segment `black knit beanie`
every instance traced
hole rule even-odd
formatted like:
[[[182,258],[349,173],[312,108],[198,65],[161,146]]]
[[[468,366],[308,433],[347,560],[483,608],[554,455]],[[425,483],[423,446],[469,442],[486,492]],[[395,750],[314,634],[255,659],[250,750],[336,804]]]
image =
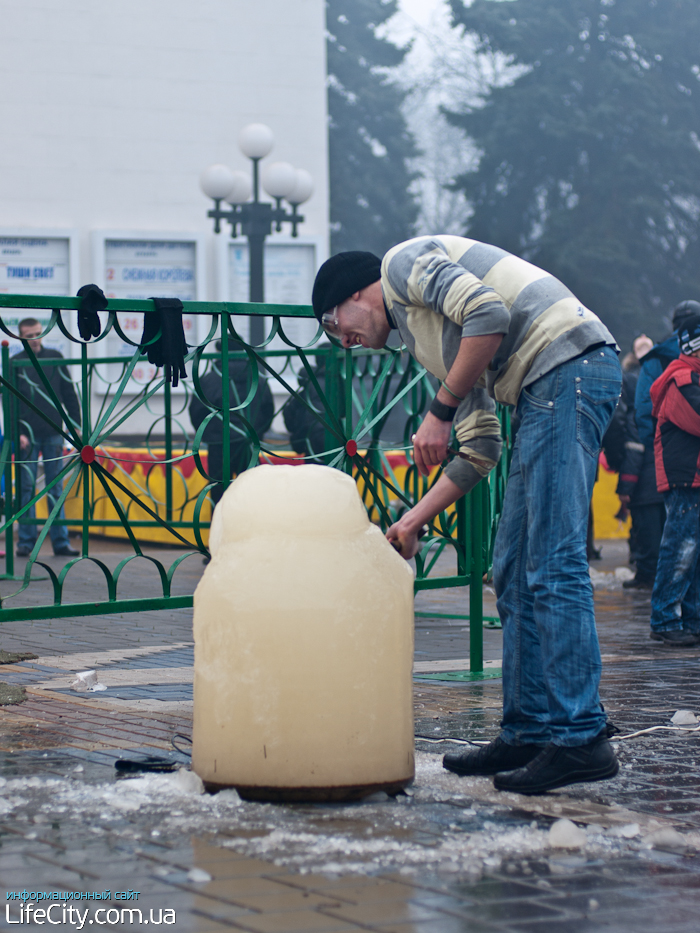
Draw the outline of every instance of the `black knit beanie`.
[[[672,326],[674,331],[678,331],[686,319],[700,315],[700,302],[692,300],[686,300],[677,305],[674,309],[672,317]]]
[[[335,255],[322,264],[316,276],[312,294],[313,311],[320,322],[323,313],[340,304],[356,292],[361,290],[380,279],[381,271],[381,260],[372,253],[363,251],[345,251]]]

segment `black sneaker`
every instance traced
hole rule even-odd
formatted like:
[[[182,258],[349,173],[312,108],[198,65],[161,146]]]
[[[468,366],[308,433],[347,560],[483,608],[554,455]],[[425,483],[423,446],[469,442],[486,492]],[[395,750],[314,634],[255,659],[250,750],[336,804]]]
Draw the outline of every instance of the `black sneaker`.
[[[534,759],[527,766],[514,771],[495,775],[494,784],[497,790],[513,792],[528,795],[540,794],[556,788],[582,782],[591,782],[605,780],[613,777],[618,773],[619,767],[615,754],[605,734],[601,734],[588,744],[574,747],[563,747],[550,744]]]
[[[77,550],[70,545],[66,545],[54,550],[54,556],[78,556],[81,551]]]
[[[650,592],[653,588],[654,580],[636,576],[630,580],[623,581],[622,586],[625,589],[649,590]]]
[[[18,546],[16,549],[16,556],[21,557],[27,557],[31,554],[32,548],[27,547],[23,546]]]
[[[656,631],[652,629],[649,635],[651,639],[673,647],[694,647],[700,644],[700,635],[684,629],[665,631]]]
[[[485,746],[446,753],[443,759],[443,768],[461,775],[484,776],[521,768],[542,752],[544,746],[530,745],[512,746],[506,743],[501,738],[497,738]]]

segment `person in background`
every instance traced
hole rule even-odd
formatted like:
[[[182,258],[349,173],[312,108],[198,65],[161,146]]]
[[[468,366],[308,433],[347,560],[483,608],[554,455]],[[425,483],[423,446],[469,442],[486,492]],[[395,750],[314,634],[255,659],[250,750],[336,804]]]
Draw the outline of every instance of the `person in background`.
[[[297,396],[291,395],[283,407],[283,419],[290,436],[290,446],[300,456],[306,458],[307,462],[321,464],[325,462],[320,456],[328,447],[324,422],[324,404],[307,371],[304,369],[299,372]],[[313,368],[314,375],[322,391],[326,392],[326,358],[320,355]],[[338,375],[338,390],[342,398],[343,386],[342,381]],[[319,412],[319,417],[303,403],[306,402]]]
[[[606,438],[615,429],[615,445],[609,448],[604,445],[609,465],[619,473],[616,491],[620,502],[620,508],[616,517],[623,521],[631,514],[632,518],[629,539],[630,558],[629,563],[635,566],[638,556],[638,530],[634,520],[635,513],[630,511],[630,505],[637,489],[644,453],[644,445],[640,443],[635,420],[635,396],[640,367],[639,360],[653,348],[653,341],[643,333],[633,341],[632,352],[628,353],[622,361],[623,377],[622,393],[619,405]]]
[[[45,417],[20,402],[16,409],[18,418],[19,450],[15,454],[20,470],[21,495],[19,504],[24,507],[35,494],[39,454],[43,459],[45,485],[49,485],[62,469],[64,439],[47,419],[60,428],[63,424],[63,415],[49,398],[33,367],[19,367],[16,387]],[[57,398],[61,401],[72,424],[79,429],[81,421],[80,403],[66,366],[44,366],[43,372]],[[42,347],[42,324],[34,318],[27,318],[19,322],[19,336],[27,342],[38,361],[64,358],[59,351]],[[80,553],[70,545],[67,526],[53,522],[49,531],[55,556],[76,556]],[[38,526],[20,521],[18,527],[17,556],[29,556],[38,538]],[[52,511],[61,492],[61,485],[57,484],[47,492],[48,510]],[[14,360],[28,360],[29,356],[25,349],[15,355]],[[35,508],[31,507],[24,517],[30,520],[35,520]],[[56,519],[65,519],[62,507]]]
[[[0,512],[5,513],[5,489],[4,474],[0,479],[0,501],[2,504],[2,508]],[[0,430],[0,448],[4,441],[4,437],[1,427]],[[5,550],[0,549],[0,558],[7,556]]]
[[[671,362],[651,387],[652,413],[656,420],[655,443],[656,468],[658,488],[663,494],[667,516],[660,548],[657,571],[651,599],[651,638],[673,647],[693,647],[700,644],[700,314],[685,319],[678,330],[679,358]]]
[[[243,419],[248,421],[260,439],[270,427],[274,413],[274,403],[267,380],[260,374],[257,390],[247,407],[230,412],[230,470],[233,477],[248,468],[253,448]],[[200,380],[201,391],[209,404],[205,404],[197,395],[193,396],[189,409],[190,419],[196,431],[213,409],[221,409],[223,400],[223,383],[220,359]],[[218,481],[211,491],[213,502],[217,504],[223,494],[223,420],[214,416],[205,428],[202,439],[208,446],[208,473],[211,479]],[[252,383],[251,365],[247,359],[229,359],[229,403],[231,409],[236,409],[248,396]],[[230,353],[243,349],[243,345],[229,340]],[[216,351],[221,353],[221,341],[216,341]]]
[[[655,579],[659,551],[666,515],[663,497],[657,490],[654,457],[654,436],[655,430],[650,393],[651,386],[673,360],[678,358],[678,330],[688,317],[700,314],[700,301],[686,300],[677,305],[673,312],[672,322],[673,332],[670,337],[651,348],[640,360],[641,366],[635,394],[635,420],[639,442],[645,447],[638,470],[636,482],[630,494],[630,510],[636,530],[635,540],[636,554],[636,573],[633,579],[622,584],[625,589],[651,590]]]

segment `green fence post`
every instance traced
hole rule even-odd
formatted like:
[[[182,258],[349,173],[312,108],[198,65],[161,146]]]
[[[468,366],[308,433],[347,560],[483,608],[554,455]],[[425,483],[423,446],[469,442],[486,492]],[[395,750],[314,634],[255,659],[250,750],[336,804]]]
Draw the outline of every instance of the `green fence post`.
[[[352,435],[353,427],[353,402],[352,398],[353,384],[353,379],[355,371],[355,362],[352,351],[346,350],[344,354],[344,398],[340,400],[339,409],[342,413],[344,427],[345,437],[348,438]],[[344,461],[343,468],[346,473],[352,476],[353,470],[353,458],[347,455]]]
[[[340,351],[335,347],[331,347],[326,359],[325,380],[324,387],[329,409],[337,418],[341,425],[343,431],[345,431],[345,402],[344,393],[352,391],[352,385],[348,386],[343,383],[343,387],[341,391],[341,368]],[[324,444],[327,451],[339,447],[340,440],[335,433],[326,428],[324,435]],[[326,458],[326,462],[334,458]],[[345,462],[342,469],[346,469]]]
[[[467,517],[467,496],[461,496],[457,501],[455,505],[456,515],[457,520],[456,525],[456,544],[455,549],[457,557],[457,572],[458,576],[464,576],[470,573],[471,555],[469,547],[469,537]]]
[[[470,522],[471,552],[472,556],[469,594],[470,610],[470,672],[483,672],[483,582],[484,564],[483,541],[483,511],[484,481],[482,480],[470,493]]]
[[[166,380],[164,386],[165,453],[166,462],[165,467],[166,503],[166,521],[170,523],[173,519],[173,512],[172,465],[171,461],[173,456],[172,451],[172,410],[171,387],[170,382]]]
[[[221,316],[221,357],[220,361],[222,384],[222,442],[223,446],[222,455],[222,494],[227,490],[231,480],[231,461],[230,438],[231,431],[230,416],[230,386],[229,363],[229,314],[222,311]],[[208,472],[211,477],[211,466],[208,459]]]
[[[81,400],[82,436],[85,440],[91,437],[91,412],[90,405],[91,387],[90,370],[88,356],[87,344],[83,342],[81,346]],[[83,509],[81,542],[82,556],[89,556],[89,535],[91,515],[91,470],[88,463],[83,463]]]
[[[4,518],[13,513],[13,492],[12,457],[10,453],[4,468],[4,479],[5,483],[4,496],[5,505],[4,512]],[[13,538],[14,524],[9,524],[5,532],[6,573],[11,579],[14,575],[14,542]],[[12,399],[9,392],[2,392],[3,422],[5,437],[12,437],[13,430],[12,413]],[[9,382],[11,378],[11,371],[9,351],[9,344],[8,340],[2,340],[2,377]]]

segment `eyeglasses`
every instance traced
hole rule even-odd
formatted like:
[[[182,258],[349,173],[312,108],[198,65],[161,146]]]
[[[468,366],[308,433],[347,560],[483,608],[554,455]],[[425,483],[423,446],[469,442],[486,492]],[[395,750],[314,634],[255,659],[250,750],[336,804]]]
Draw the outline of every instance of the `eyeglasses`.
[[[336,305],[334,308],[323,313],[321,317],[321,325],[328,335],[342,342],[344,336],[341,331],[337,313],[338,306]],[[349,346],[343,345],[350,350],[362,348],[362,343],[355,343]]]
[[[337,315],[337,310],[338,306],[336,305],[333,309],[323,313],[321,317],[321,325],[326,332],[331,336],[339,340],[342,336]]]

